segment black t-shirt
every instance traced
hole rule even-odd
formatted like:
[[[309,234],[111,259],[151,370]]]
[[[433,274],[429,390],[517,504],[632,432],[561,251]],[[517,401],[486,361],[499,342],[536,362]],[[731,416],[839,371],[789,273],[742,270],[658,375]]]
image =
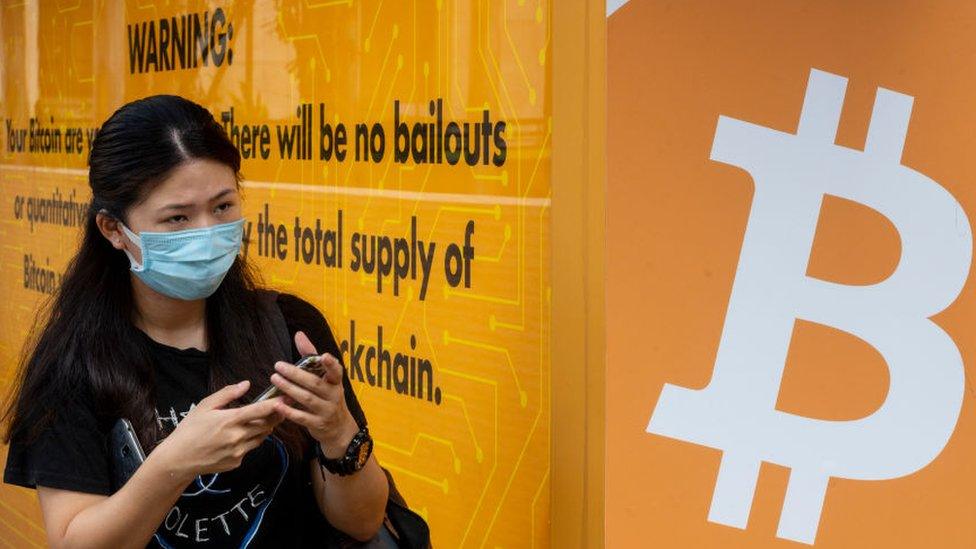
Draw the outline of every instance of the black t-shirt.
[[[298,547],[327,545],[336,533],[320,513],[314,497],[310,474],[309,456],[298,458],[289,454],[278,437],[270,436],[260,446],[246,455],[240,467],[224,473],[198,476],[185,490],[157,530],[149,547]],[[30,445],[15,436],[11,441],[3,481],[35,489],[36,485],[106,495],[112,493],[108,454],[108,427],[96,418],[91,402],[80,396],[60,409],[54,424]],[[157,420],[164,434],[169,434],[197,402],[208,395],[208,354],[195,348],[179,349],[156,342],[140,331],[151,349],[156,368]],[[335,339],[321,313],[311,304],[295,296],[280,293],[278,303],[292,337],[297,330],[304,330],[320,354],[326,352],[341,358]],[[359,425],[365,426],[366,420],[347,377],[343,376],[347,406]],[[292,342],[293,359],[299,358]]]

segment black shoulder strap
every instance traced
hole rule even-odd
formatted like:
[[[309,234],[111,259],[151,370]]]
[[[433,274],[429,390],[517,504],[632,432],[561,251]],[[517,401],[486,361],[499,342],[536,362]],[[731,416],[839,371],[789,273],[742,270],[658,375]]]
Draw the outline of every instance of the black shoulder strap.
[[[386,510],[389,521],[398,535],[400,547],[423,549],[431,548],[429,527],[423,518],[411,510],[397,488],[389,471],[383,469],[388,481],[390,491]],[[281,360],[292,361],[291,351],[292,347],[291,338],[284,316],[277,302],[279,292],[269,289],[258,289],[257,298],[260,314],[269,322],[278,345],[277,353]]]
[[[277,344],[276,354],[280,360],[291,361],[291,340],[285,319],[277,302],[278,292],[270,289],[259,289],[257,292],[257,300],[262,316],[269,322],[275,337]]]

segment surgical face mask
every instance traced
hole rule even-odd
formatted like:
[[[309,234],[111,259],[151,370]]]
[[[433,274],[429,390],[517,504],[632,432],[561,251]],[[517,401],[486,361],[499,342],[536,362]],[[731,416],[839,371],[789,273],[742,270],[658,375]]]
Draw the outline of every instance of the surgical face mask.
[[[237,221],[201,228],[169,232],[141,232],[138,236],[120,222],[121,227],[129,238],[141,251],[142,264],[138,263],[133,255],[125,250],[131,265],[131,269],[143,282],[156,291],[173,298],[184,300],[193,300],[207,298],[216,291],[238,254],[242,243],[244,218]]]

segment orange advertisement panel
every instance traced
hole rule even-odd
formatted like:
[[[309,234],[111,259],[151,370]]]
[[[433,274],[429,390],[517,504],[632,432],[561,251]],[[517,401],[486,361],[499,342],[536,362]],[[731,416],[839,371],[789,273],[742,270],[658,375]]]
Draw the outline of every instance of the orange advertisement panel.
[[[630,0],[608,17],[608,28],[607,547],[972,547],[975,543],[976,416],[972,380],[976,358],[976,297],[971,272],[973,219],[976,214],[976,172],[972,165],[976,44],[970,32],[976,9],[969,3],[811,2],[666,2]]]
[[[85,155],[99,124],[123,103],[149,94],[181,94],[207,106],[241,149],[248,257],[258,265],[266,284],[309,300],[323,311],[338,339],[353,387],[369,419],[379,462],[391,472],[409,504],[430,522],[435,547],[547,546],[549,509],[550,250],[549,241],[551,104],[549,2],[439,0],[435,2],[262,2],[33,2],[4,4],[1,9],[0,120],[0,298],[5,303],[0,323],[0,395],[8,393],[23,340],[43,299],[55,290],[67,261],[72,255],[89,200]],[[34,492],[3,484],[0,488],[0,540],[5,545],[42,545],[45,539]]]

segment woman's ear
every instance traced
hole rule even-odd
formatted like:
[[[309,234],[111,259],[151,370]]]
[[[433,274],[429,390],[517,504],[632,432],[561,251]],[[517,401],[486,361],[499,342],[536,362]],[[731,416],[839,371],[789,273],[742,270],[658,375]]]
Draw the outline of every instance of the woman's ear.
[[[125,236],[117,219],[109,214],[104,209],[96,214],[95,222],[99,230],[103,236],[115,249],[121,250],[125,249]]]

